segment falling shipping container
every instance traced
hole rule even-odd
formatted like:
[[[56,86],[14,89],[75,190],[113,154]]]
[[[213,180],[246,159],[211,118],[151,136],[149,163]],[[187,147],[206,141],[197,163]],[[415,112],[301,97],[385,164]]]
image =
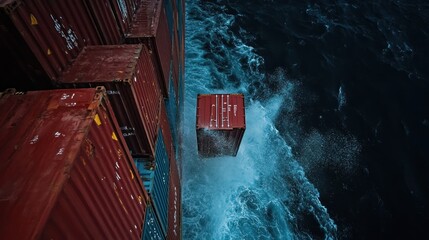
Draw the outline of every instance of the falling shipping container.
[[[126,43],[141,43],[146,45],[150,51],[157,73],[158,81],[164,96],[168,97],[170,65],[171,57],[171,40],[169,36],[169,32],[167,20],[163,5],[163,0],[151,0],[142,2],[134,17],[130,30],[126,36]]]
[[[20,32],[22,39],[17,39],[17,41],[25,41],[50,79],[56,80],[59,75],[76,57],[85,45],[93,45],[102,43],[92,19],[86,10],[86,6],[83,0],[74,1],[60,0],[56,1],[20,0],[0,0],[0,11],[2,15],[3,25],[10,31],[16,29]],[[26,62],[25,58],[20,61]]]
[[[196,121],[198,150],[199,154],[204,157],[210,157],[226,155],[236,156],[245,130],[245,119],[244,96],[243,94],[199,94],[197,100],[197,112]]]
[[[155,144],[159,120],[161,95],[153,66],[148,49],[142,45],[108,45],[104,46],[94,46],[86,47],[78,57],[69,70],[64,73],[60,80],[62,87],[92,87],[100,85],[105,87],[114,111],[118,120],[123,135],[133,156],[140,157],[147,157],[154,156],[155,152]]]
[[[0,94],[0,126],[1,130],[0,141],[0,212],[0,236],[4,239],[141,239],[148,195],[143,188],[141,182],[106,95],[103,87],[96,89],[80,89],[40,91],[21,93],[8,92]]]

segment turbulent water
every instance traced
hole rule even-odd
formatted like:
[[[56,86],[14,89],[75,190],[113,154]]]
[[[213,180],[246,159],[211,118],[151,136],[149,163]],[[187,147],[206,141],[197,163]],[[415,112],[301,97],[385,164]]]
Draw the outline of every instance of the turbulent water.
[[[183,189],[183,239],[331,239],[415,237],[419,234],[427,234],[423,227],[429,221],[427,205],[429,180],[426,173],[429,169],[429,116],[427,108],[429,101],[428,73],[429,39],[429,4],[417,1],[263,1],[186,1],[186,76],[182,173]],[[246,131],[237,157],[199,158],[197,153],[195,125],[196,97],[198,93],[237,93],[244,93],[246,97]]]

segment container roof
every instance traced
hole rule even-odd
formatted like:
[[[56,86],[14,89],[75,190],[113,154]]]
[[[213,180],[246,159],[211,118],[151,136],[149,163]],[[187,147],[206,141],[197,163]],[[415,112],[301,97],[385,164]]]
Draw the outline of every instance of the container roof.
[[[150,1],[142,1],[141,5],[134,15],[133,22],[127,35],[127,37],[151,37],[155,36],[157,31],[160,15],[161,14],[163,1],[161,0],[154,0]]]
[[[107,45],[103,46],[93,46],[85,47],[71,67],[65,72],[60,80],[63,83],[96,82],[128,81],[132,81],[132,77],[136,69],[138,60],[143,47],[145,51],[147,51],[146,47],[139,45]]]
[[[240,128],[245,128],[245,119],[244,96],[243,94],[199,94],[197,102],[197,129],[211,129],[216,130]]]

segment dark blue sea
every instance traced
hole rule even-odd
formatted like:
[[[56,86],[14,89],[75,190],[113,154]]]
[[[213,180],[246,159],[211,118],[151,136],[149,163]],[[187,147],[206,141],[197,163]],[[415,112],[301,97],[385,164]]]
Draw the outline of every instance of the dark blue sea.
[[[186,9],[186,87],[183,156],[182,166],[183,194],[183,239],[429,239],[429,1],[395,0],[354,1],[262,0],[255,1],[223,0],[214,1],[188,0]],[[244,93],[246,97],[246,131],[237,157],[199,158],[197,152],[195,127],[196,97],[198,93],[237,93]]]

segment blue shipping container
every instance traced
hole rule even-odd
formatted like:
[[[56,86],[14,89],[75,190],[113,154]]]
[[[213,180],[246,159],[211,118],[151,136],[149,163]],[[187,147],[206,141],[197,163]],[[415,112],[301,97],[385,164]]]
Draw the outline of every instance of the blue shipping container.
[[[153,211],[152,206],[148,205],[146,209],[146,215],[144,224],[143,235],[142,239],[145,240],[160,240],[165,239],[165,238],[162,232],[161,227],[157,218]]]
[[[144,185],[153,203],[154,210],[159,219],[163,233],[166,234],[168,225],[168,215],[169,183],[170,164],[163,137],[161,129],[159,129],[155,149],[155,161],[152,161],[148,158],[134,158],[134,160]]]
[[[156,214],[159,218],[161,225],[161,227],[165,234],[167,230],[168,210],[169,188],[169,180],[170,166],[168,156],[163,138],[161,129],[159,129],[158,134],[156,145],[155,154],[155,167],[154,182],[153,191],[149,193],[153,201]]]

